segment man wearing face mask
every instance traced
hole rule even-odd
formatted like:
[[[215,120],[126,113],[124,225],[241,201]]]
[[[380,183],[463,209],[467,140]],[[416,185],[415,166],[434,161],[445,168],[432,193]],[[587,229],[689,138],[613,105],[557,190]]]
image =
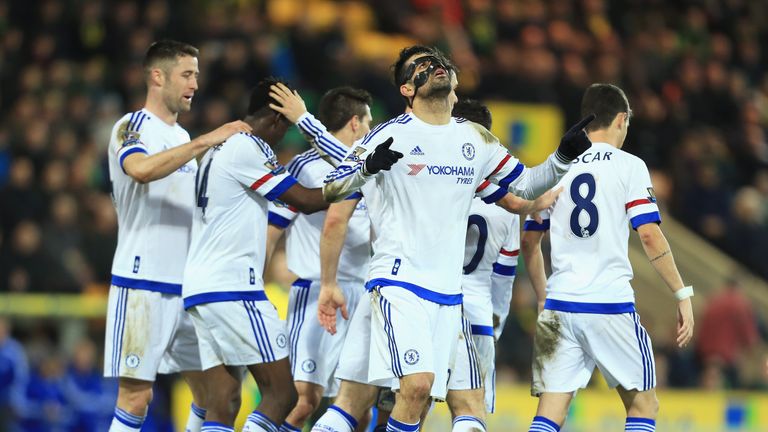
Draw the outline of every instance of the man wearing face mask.
[[[432,397],[441,401],[445,398],[449,369],[461,326],[461,274],[467,220],[471,203],[476,191],[482,192],[489,180],[523,198],[535,198],[556,184],[569,168],[570,162],[591,145],[582,128],[593,118],[584,119],[565,134],[557,151],[540,166],[527,168],[508,153],[493,135],[480,125],[451,118],[451,63],[436,49],[420,46],[403,49],[394,67],[394,76],[400,92],[412,108],[412,112],[397,117],[377,127],[358,145],[353,148],[339,167],[328,175],[323,191],[327,201],[338,201],[370,182],[382,198],[369,203],[369,212],[376,237],[366,286],[369,290],[373,307],[369,381],[399,379],[399,389],[387,431],[416,431],[423,411]],[[475,429],[485,430],[481,422]]]

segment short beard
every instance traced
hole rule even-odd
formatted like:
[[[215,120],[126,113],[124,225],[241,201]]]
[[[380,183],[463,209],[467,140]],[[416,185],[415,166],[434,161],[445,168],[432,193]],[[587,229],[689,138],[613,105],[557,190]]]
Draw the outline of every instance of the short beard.
[[[440,99],[446,99],[450,94],[452,89],[452,85],[449,78],[445,83],[434,81],[427,89],[426,85],[423,89],[423,93],[419,95],[422,98],[433,101]]]

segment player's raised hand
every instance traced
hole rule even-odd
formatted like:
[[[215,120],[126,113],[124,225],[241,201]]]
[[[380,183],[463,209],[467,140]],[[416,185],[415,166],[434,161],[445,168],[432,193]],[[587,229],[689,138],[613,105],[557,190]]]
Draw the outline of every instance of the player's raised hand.
[[[233,135],[241,132],[248,133],[252,133],[252,127],[243,121],[237,120],[223,125],[216,129],[202,136],[208,146],[211,147],[218,145],[225,141]]]
[[[690,341],[693,335],[694,325],[694,319],[691,300],[689,297],[678,302],[678,314],[677,337],[677,343],[680,348],[685,347]]]
[[[341,309],[341,314],[344,319],[348,319],[349,317],[346,305],[346,301],[343,293],[337,284],[322,284],[318,300],[318,318],[321,325],[333,336],[336,332],[337,309]]]
[[[575,159],[585,151],[590,148],[592,144],[584,130],[587,125],[595,119],[595,114],[590,114],[569,129],[562,137],[557,152],[558,159],[564,162],[569,162]]]
[[[393,142],[393,138],[389,136],[389,138],[377,146],[373,152],[369,154],[365,161],[364,170],[369,174],[375,174],[382,170],[388,171],[399,159],[403,157],[403,154],[397,151],[391,150],[390,147]]]
[[[291,91],[289,88],[282,83],[278,83],[271,86],[269,96],[276,100],[280,105],[270,103],[268,107],[284,115],[287,119],[293,123],[297,123],[300,117],[307,112],[306,106],[304,101],[296,90]]]

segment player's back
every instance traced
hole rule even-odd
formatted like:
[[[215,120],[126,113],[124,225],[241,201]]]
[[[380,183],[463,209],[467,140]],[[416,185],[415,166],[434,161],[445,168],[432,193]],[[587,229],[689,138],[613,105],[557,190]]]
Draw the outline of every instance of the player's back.
[[[578,158],[560,183],[565,188],[551,210],[550,219],[552,274],[547,283],[547,298],[569,302],[594,303],[625,303],[634,302],[634,294],[629,282],[633,275],[628,256],[629,225],[636,227],[644,223],[661,221],[647,168],[642,160],[622,150],[605,143],[594,143],[592,147]]]
[[[481,133],[478,126],[470,122],[458,122],[453,117],[448,125],[429,125],[411,114],[406,114],[374,130],[366,139],[382,140],[390,135],[394,139],[391,149],[401,152],[405,156],[387,172],[376,176],[374,180],[380,195],[379,199],[368,201],[369,212],[373,226],[377,228],[370,274],[371,284],[400,284],[404,286],[413,286],[428,299],[431,295],[419,289],[440,293],[433,300],[439,303],[460,302],[460,285],[467,217],[474,192],[494,167],[488,168],[492,159],[498,156],[498,141],[489,142]]]
[[[510,244],[519,244],[519,217],[494,204],[487,204],[479,198],[475,198],[472,203],[467,227],[462,284],[465,314],[472,323],[490,321],[492,315],[491,276],[500,254],[516,258],[520,246],[510,247]]]
[[[113,197],[118,219],[118,243],[113,262],[112,272],[114,285],[169,293],[180,294],[184,265],[187,253],[194,206],[194,177],[197,171],[197,162],[193,159],[166,177],[144,184],[139,183],[124,172],[123,162],[132,153],[155,154],[190,141],[189,135],[179,124],[169,125],[147,110],[142,110],[124,115],[113,127],[109,147],[109,170]]]
[[[293,222],[288,226],[286,234],[286,249],[288,269],[301,278],[312,280],[320,280],[320,240],[327,212],[326,210],[308,214],[297,214]],[[339,280],[350,280],[359,281],[364,280],[367,274],[370,255],[370,222],[365,201],[359,192],[347,199],[360,199],[349,221],[343,249],[340,256],[337,276]],[[332,165],[321,158],[315,150],[309,150],[296,156],[286,165],[286,169],[306,188],[321,188],[326,175],[334,169]]]
[[[241,133],[231,137],[223,144],[208,151],[201,161],[201,167],[196,182],[196,206],[192,229],[192,239],[184,276],[185,307],[202,302],[238,299],[246,291],[254,292],[263,290],[262,276],[265,254],[268,201],[273,200],[295,183],[294,179],[286,174],[284,168],[279,165],[270,147],[263,140],[248,134]]]

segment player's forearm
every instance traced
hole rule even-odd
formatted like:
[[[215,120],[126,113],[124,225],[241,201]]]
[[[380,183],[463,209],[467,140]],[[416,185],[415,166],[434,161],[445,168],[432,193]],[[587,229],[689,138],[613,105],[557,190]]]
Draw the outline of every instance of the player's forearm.
[[[266,252],[265,264],[264,268],[265,272],[270,262],[275,249],[278,242],[284,231],[284,230],[280,228],[273,225],[269,224],[267,229]]]
[[[335,284],[337,280],[337,271],[347,231],[347,224],[338,222],[328,223],[327,221],[323,228],[320,244],[321,278],[321,285],[331,284]]]
[[[546,161],[541,164],[531,168],[526,168],[517,180],[511,183],[508,188],[510,192],[521,198],[532,200],[538,197],[556,185],[569,169],[570,165],[559,161],[553,154],[548,157]]]
[[[205,153],[208,149],[209,145],[205,139],[201,137],[188,143],[151,155],[147,156],[139,154],[128,156],[123,163],[126,173],[139,183],[148,183],[166,177],[180,168],[191,160]]]
[[[491,289],[493,313],[499,316],[505,316],[508,314],[512,297],[513,287],[515,277],[502,275],[495,273],[491,273]]]
[[[529,233],[525,233],[521,243],[521,250],[526,267],[538,302],[540,303],[544,301],[546,297],[546,274],[544,264],[543,254],[541,249],[540,238],[541,234],[535,235],[533,239]]]
[[[304,135],[308,137],[313,147],[330,163],[336,168],[341,164],[348,150],[337,138],[327,131],[326,127],[309,112],[302,114],[296,123],[297,126]]]
[[[654,226],[640,234],[642,244],[646,255],[654,268],[672,292],[684,287],[684,284],[678,270],[668,242],[657,225],[653,224]]]
[[[535,204],[534,201],[521,198],[512,193],[506,193],[503,198],[494,203],[511,213],[522,215],[530,213],[534,211]]]
[[[353,165],[344,164],[327,175],[323,189],[323,194],[326,201],[335,203],[343,200],[352,193],[361,189],[362,186],[374,176],[363,173],[363,164],[360,162]]]

